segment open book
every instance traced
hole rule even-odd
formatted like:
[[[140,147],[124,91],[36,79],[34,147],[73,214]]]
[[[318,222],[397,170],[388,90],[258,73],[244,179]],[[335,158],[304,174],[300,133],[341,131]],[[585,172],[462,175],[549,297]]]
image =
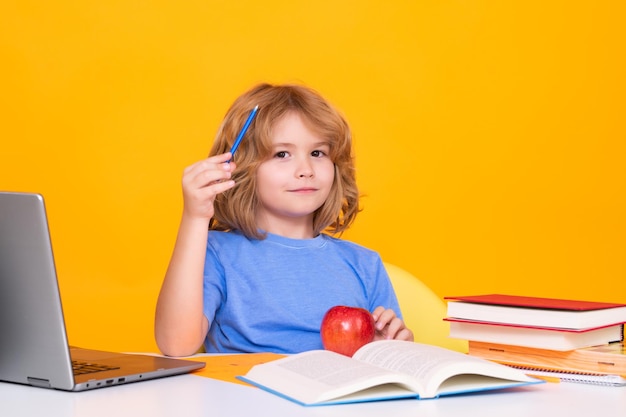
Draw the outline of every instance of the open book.
[[[240,379],[273,393],[304,405],[333,404],[407,398],[421,399],[479,391],[498,389],[545,382],[525,375],[522,371],[450,350],[435,346],[403,341],[390,340],[369,343],[357,351],[352,358],[326,350],[308,351],[270,362],[254,366],[247,374]]]

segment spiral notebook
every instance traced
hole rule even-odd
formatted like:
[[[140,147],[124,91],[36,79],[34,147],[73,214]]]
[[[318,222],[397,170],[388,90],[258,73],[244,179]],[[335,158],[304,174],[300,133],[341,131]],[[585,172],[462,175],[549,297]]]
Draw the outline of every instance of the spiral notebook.
[[[612,374],[591,373],[581,372],[552,370],[547,368],[530,367],[511,365],[509,364],[508,366],[523,370],[529,375],[538,377],[555,378],[562,382],[570,382],[609,386],[626,386],[626,378],[620,375]]]

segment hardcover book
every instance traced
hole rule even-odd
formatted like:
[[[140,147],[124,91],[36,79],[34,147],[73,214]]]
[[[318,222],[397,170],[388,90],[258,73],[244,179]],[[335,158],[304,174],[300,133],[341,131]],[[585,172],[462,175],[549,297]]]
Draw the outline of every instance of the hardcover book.
[[[570,300],[494,294],[469,296],[447,297],[447,315],[454,318],[486,322],[502,323],[525,326],[578,329],[586,329],[626,323],[626,304]]]
[[[322,405],[407,398],[422,399],[480,391],[501,389],[545,382],[528,376],[522,371],[465,354],[435,346],[396,340],[370,342],[357,351],[352,358],[328,350],[319,350],[304,352],[255,366],[241,379],[270,392],[303,405]]]
[[[524,326],[450,318],[444,318],[451,323],[449,333],[450,337],[464,340],[512,345],[534,348],[564,351],[606,344],[623,340],[623,324],[587,329],[572,329],[537,327]]]

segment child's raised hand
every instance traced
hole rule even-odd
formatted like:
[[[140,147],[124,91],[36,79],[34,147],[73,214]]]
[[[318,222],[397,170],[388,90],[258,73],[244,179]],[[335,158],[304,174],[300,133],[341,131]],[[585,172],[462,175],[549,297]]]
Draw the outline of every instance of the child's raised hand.
[[[378,306],[372,314],[374,319],[376,328],[376,332],[374,340],[388,340],[393,339],[400,340],[413,341],[414,339],[413,332],[407,328],[404,322],[396,316],[396,314],[393,310]]]
[[[231,158],[230,152],[217,155],[200,161],[188,167],[184,170],[182,183],[183,188],[184,208],[184,213],[192,217],[209,219],[213,217],[214,213],[214,207],[213,205],[216,195],[232,188],[235,184],[230,178],[236,166],[233,162],[228,162]]]

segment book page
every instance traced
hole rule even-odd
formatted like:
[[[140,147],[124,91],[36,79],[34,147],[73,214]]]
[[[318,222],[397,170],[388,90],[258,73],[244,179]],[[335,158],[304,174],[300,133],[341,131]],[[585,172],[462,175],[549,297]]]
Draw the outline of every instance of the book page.
[[[422,381],[426,381],[432,378],[437,371],[441,368],[464,359],[465,355],[434,346],[420,344],[409,342],[407,343],[395,341],[381,341],[367,344],[355,353],[354,359],[369,363],[383,368],[412,375]]]
[[[411,375],[420,381],[423,387],[422,398],[434,397],[445,392],[454,393],[462,392],[497,386],[505,386],[517,381],[530,382],[534,380],[518,370],[473,357],[457,352],[431,345],[390,340],[373,342],[364,346],[355,353],[354,358],[383,368]]]
[[[391,386],[385,388],[385,394],[390,398],[415,397],[415,393],[409,386],[410,377],[373,366],[330,351],[309,351],[253,367],[245,376],[244,380],[305,404],[312,404],[339,398],[373,387],[388,384],[401,384],[395,387]],[[374,394],[380,396],[380,392]]]

